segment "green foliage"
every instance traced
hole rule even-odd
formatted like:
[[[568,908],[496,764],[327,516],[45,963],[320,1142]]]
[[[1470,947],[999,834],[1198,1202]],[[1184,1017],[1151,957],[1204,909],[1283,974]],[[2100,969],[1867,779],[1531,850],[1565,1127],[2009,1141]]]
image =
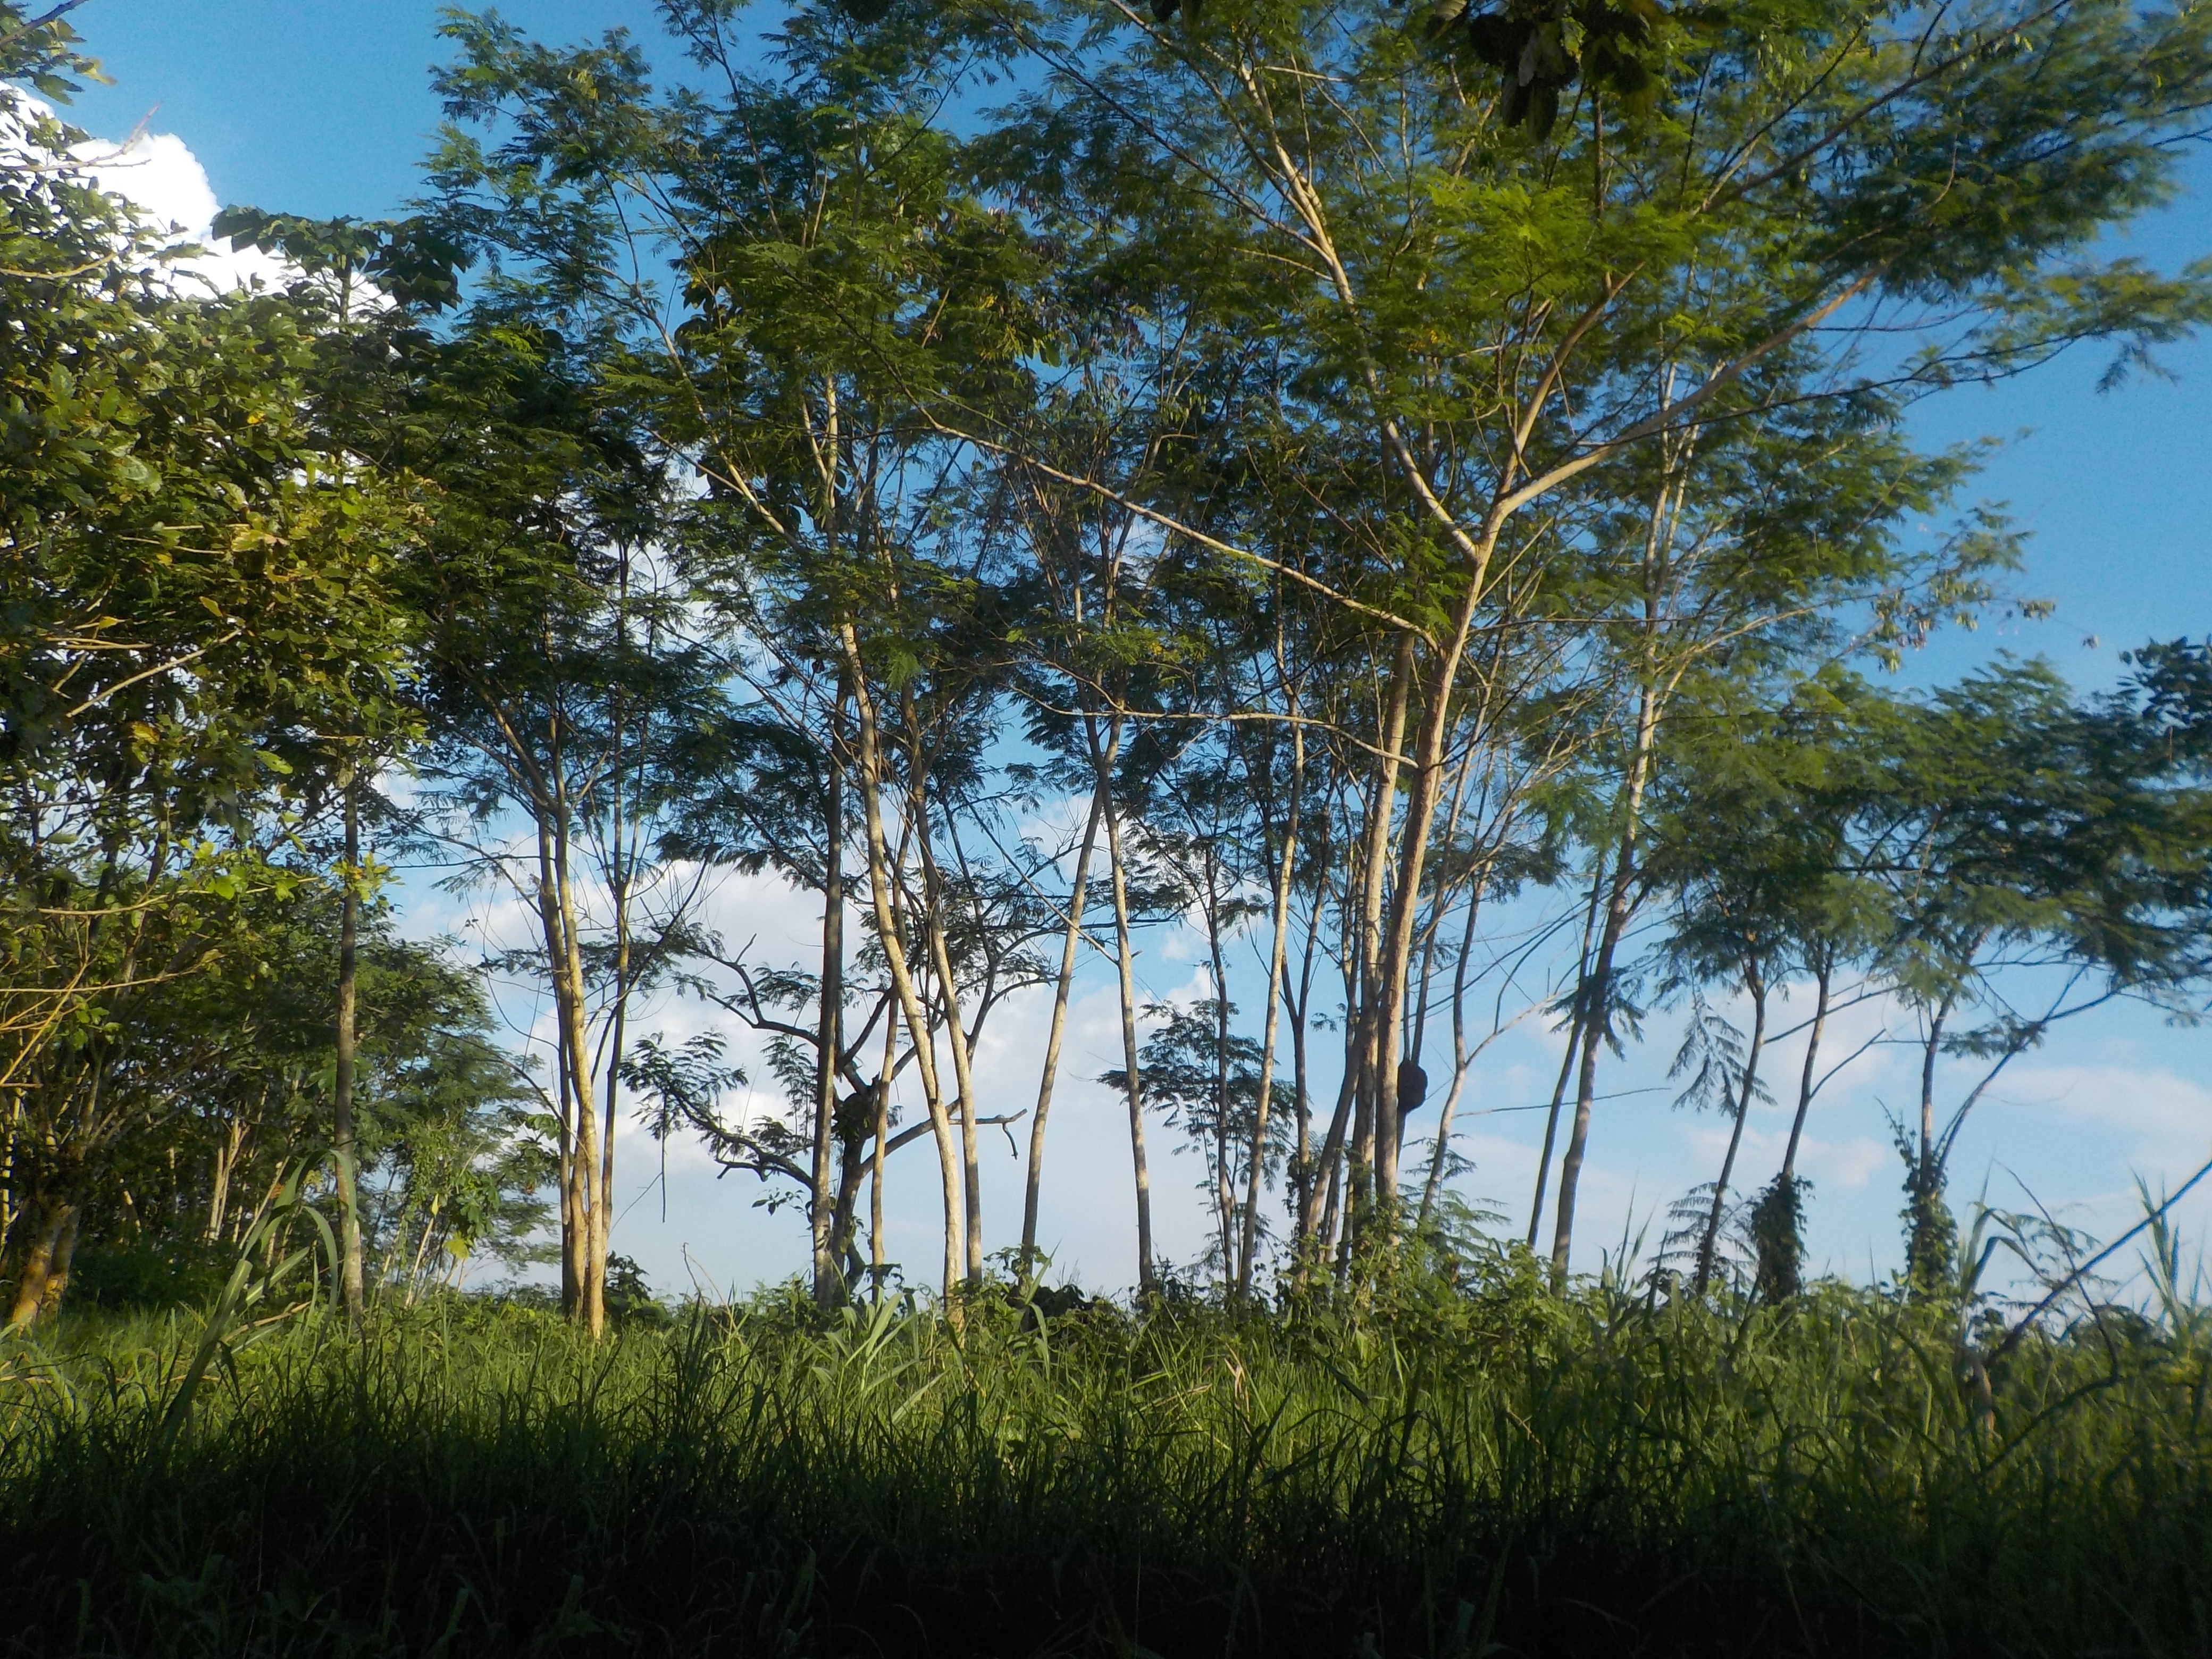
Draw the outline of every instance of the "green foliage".
[[[1564,1170],[1580,1172],[1600,1052],[1622,1049],[1651,1000],[1690,1000],[1685,1097],[1738,1115],[1698,1252],[1706,1285],[1774,993],[1802,974],[1900,996],[1922,1022],[1920,1121],[1901,1130],[1914,1293],[1939,1302],[1960,1280],[1944,1174],[1959,1128],[1997,1073],[2065,1018],[2124,995],[2192,1018],[2212,963],[2212,654],[2184,641],[2147,647],[2120,691],[2081,700],[2045,665],[2004,661],[1925,697],[1887,697],[1853,675],[2004,600],[2022,537],[1966,495],[1979,452],[1915,446],[1913,402],[2099,342],[2118,377],[2212,316],[2212,267],[2163,274],[2104,253],[2112,230],[2172,195],[2212,87],[2212,11],[2096,0],[1914,11],[1844,0],[1669,9],[1652,0],[1451,0],[1420,14],[1376,0],[800,5],[667,0],[660,18],[691,70],[662,82],[628,34],[554,48],[491,14],[447,15],[447,113],[421,214],[376,222],[231,207],[217,232],[288,262],[279,292],[201,293],[11,92],[0,180],[0,1075],[8,1101],[0,1249],[22,1321],[52,1310],[81,1237],[89,1285],[117,1301],[192,1277],[195,1244],[233,1241],[277,1189],[321,1217],[321,1176],[301,1174],[336,1105],[330,811],[511,893],[544,938],[500,963],[551,991],[565,1072],[551,1091],[492,1043],[480,989],[368,916],[357,1117],[374,1273],[421,1297],[477,1255],[528,1262],[558,1185],[564,1304],[596,1322],[611,1206],[595,1115],[631,1088],[653,1124],[806,1195],[821,1299],[854,1243],[873,1107],[910,1062],[939,1133],[948,1278],[982,1272],[981,1181],[970,1043],[1096,918],[1060,914],[1048,793],[1098,803],[1121,961],[1131,927],[1203,921],[1217,998],[1127,1042],[1135,1161],[1148,1108],[1201,1146],[1225,1271],[1292,1142],[1304,1197],[1336,1182],[1340,1239],[1299,1204],[1297,1262],[1345,1244],[1351,1303],[1442,1330],[1468,1297],[1448,1200],[1406,1235],[1396,1161],[1442,974],[1464,1085],[1470,961],[1505,988],[1528,959],[1479,931],[1484,899],[1589,869],[1589,936],[1564,997],[1585,1040]],[[693,911],[716,867],[772,872],[825,900],[819,969],[734,958]],[[628,1029],[634,998],[677,987],[765,1034],[787,1118],[725,1123],[723,1033],[675,1048]],[[1227,1002],[1224,942],[1260,915],[1282,899],[1289,1039],[1268,1056]],[[88,68],[63,18],[0,2],[0,72],[58,94]],[[1761,1295],[1798,1304],[1803,1188],[1787,1165],[1751,1218]],[[1306,1048],[1341,969],[1347,1087],[1322,1122]],[[1705,1001],[1717,982],[1750,989],[1761,1022],[1741,1042]],[[1485,1297],[1522,1298],[1528,1261],[1484,1259]],[[646,1287],[614,1257],[609,1305],[650,1322]],[[1670,913],[1662,949],[1626,959],[1648,905]],[[1941,1061],[1989,1068],[1938,1110]],[[378,868],[347,854],[335,887],[373,898]],[[1571,1181],[1562,1176],[1556,1273],[1571,1258]]]
[[[161,1456],[161,1409],[188,1331],[80,1322],[47,1349],[9,1348],[0,1380],[0,1579],[17,1651],[97,1654],[519,1653],[564,1639],[623,1651],[941,1652],[1435,1652],[2002,1654],[2187,1651],[2207,1583],[2212,1448],[2194,1402],[2206,1379],[2201,1313],[2036,1336],[1972,1385],[1975,1355],[1948,1314],[1820,1285],[1782,1312],[1656,1304],[1613,1286],[1555,1302],[1535,1274],[1465,1265],[1459,1289],[1407,1290],[1424,1322],[1339,1325],[1189,1309],[1147,1318],[973,1309],[963,1331],[889,1305],[821,1319],[800,1299],[692,1312],[668,1331],[621,1328],[592,1348],[540,1313],[460,1299],[380,1316],[359,1346],[301,1334],[243,1348]]]
[[[212,1300],[235,1260],[235,1250],[174,1232],[106,1243],[79,1243],[73,1259],[69,1289],[71,1304],[112,1313],[136,1311],[160,1314],[184,1306],[203,1305]]]
[[[1765,1304],[1778,1306],[1796,1297],[1802,1287],[1802,1231],[1805,1199],[1812,1183],[1800,1177],[1778,1176],[1757,1197],[1750,1212],[1749,1225],[1754,1253],[1753,1284],[1756,1295]]]
[[[78,38],[65,19],[83,0],[65,0],[39,10],[18,0],[0,0],[0,77],[10,82],[27,82],[46,97],[64,102],[81,85],[71,76],[101,80],[96,62],[75,50]]]
[[[320,315],[284,296],[210,293],[178,276],[130,210],[97,190],[68,149],[82,137],[0,89],[0,1077],[9,1086],[5,1203],[0,1203],[0,1274],[14,1284],[13,1317],[28,1318],[61,1292],[86,1206],[112,1195],[118,1160],[172,1123],[224,1052],[264,1079],[283,1064],[246,1059],[240,1002],[265,989],[315,878],[290,855],[333,770],[349,762],[331,738],[381,725],[409,626],[389,582],[396,554],[417,526],[410,501],[337,449],[315,416]],[[0,47],[10,64],[70,61],[65,25],[27,22],[14,6],[0,10]]]

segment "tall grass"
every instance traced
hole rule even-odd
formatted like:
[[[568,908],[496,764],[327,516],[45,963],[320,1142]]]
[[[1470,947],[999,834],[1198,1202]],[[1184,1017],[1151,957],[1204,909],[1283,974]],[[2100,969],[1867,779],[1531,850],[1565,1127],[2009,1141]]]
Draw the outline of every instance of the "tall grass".
[[[2021,1343],[1990,1373],[1952,1310],[1823,1286],[1786,1311],[1685,1306],[1601,1286],[1561,1304],[1510,1272],[1471,1286],[1413,1285],[1350,1322],[1170,1309],[1141,1321],[1103,1310],[1042,1322],[985,1305],[957,1333],[923,1314],[855,1310],[824,1329],[780,1299],[617,1333],[594,1350],[543,1315],[459,1302],[379,1318],[357,1341],[332,1326],[283,1329],[211,1368],[181,1430],[163,1434],[195,1333],[173,1322],[80,1327],[50,1350],[9,1349],[0,1407],[0,1642],[22,1654],[1249,1654],[1252,1655],[2212,1653],[2212,1445],[2204,1321],[2106,1319]]]

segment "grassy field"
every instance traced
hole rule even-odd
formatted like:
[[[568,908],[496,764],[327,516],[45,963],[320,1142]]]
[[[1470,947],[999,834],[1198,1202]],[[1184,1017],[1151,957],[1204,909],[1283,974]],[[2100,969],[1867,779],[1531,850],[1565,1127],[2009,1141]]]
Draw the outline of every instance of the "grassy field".
[[[87,1319],[0,1352],[0,1644],[17,1654],[1482,1655],[2173,1655],[2212,1653],[2212,1328],[2184,1306],[2158,1322],[2118,1315],[2019,1344],[1991,1370],[1956,1310],[1832,1285],[1783,1310],[1686,1307],[1613,1286],[1556,1303],[1510,1265],[1458,1285],[1427,1279],[1381,1293],[1360,1316],[1237,1316],[1200,1305],[1026,1319],[1003,1304],[975,1307],[959,1333],[924,1313],[855,1310],[823,1327],[786,1298],[625,1326],[593,1350],[544,1313],[469,1300],[379,1315],[358,1341],[334,1322],[289,1322],[219,1355],[187,1401],[178,1394],[198,1334],[192,1319]]]

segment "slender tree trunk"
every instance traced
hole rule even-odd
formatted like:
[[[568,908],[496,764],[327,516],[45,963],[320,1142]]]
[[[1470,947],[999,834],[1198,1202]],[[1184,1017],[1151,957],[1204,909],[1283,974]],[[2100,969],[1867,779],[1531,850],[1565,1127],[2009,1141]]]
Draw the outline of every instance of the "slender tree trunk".
[[[221,1241],[228,1209],[228,1195],[246,1133],[245,1122],[234,1118],[226,1127],[222,1142],[217,1146],[212,1162],[208,1217],[203,1235],[204,1241],[211,1244]]]
[[[1237,1199],[1230,1166],[1229,1122],[1231,1113],[1229,1050],[1230,1015],[1219,916],[1218,863],[1209,850],[1207,856],[1206,920],[1215,1008],[1215,1092],[1213,1164],[1218,1232],[1224,1279],[1233,1285],[1237,1274]]]
[[[881,812],[881,762],[875,706],[865,677],[856,631],[848,621],[838,629],[855,705],[860,745],[859,756],[872,902],[879,942],[913,1045],[939,1152],[944,1212],[943,1295],[951,1317],[960,1317],[957,1294],[963,1278],[963,1204],[960,1158],[939,1081],[928,1021],[921,1004],[892,907],[889,858]]]
[[[629,922],[631,865],[624,849],[623,811],[617,784],[612,823],[613,867],[610,872],[611,900],[617,936],[612,975],[613,983],[605,1036],[605,1105],[601,1131],[599,1170],[593,1211],[592,1278],[593,1297],[603,1304],[607,1259],[611,1246],[617,1135],[620,1115],[620,1087],[631,972],[632,940]],[[618,763],[620,732],[617,732],[617,755]]]
[[[1606,1028],[1613,957],[1628,916],[1627,896],[1632,876],[1632,842],[1625,832],[1597,951],[1584,994],[1574,1113],[1568,1143],[1562,1158],[1551,1269],[1554,1285],[1565,1285],[1568,1268],[1579,1176],[1584,1159],[1595,1092],[1596,1067]]]
[[[1309,1211],[1301,1225],[1302,1237],[1316,1241],[1321,1253],[1328,1249],[1328,1235],[1341,1222],[1341,1208],[1337,1164],[1346,1144],[1347,1125],[1354,1106],[1358,1080],[1358,1055],[1352,1031],[1346,1031],[1345,1061],[1339,1092],[1315,1170],[1329,1170],[1331,1218],[1324,1228],[1320,1222],[1323,1194],[1318,1183],[1308,1194]],[[1340,953],[1346,1009],[1358,1008],[1359,981],[1356,921],[1348,880],[1344,902],[1338,908],[1341,921]],[[1302,1275],[1306,1268],[1302,1257],[1299,1270]],[[1317,1266],[1322,1256],[1317,1253],[1313,1259]],[[1316,927],[1320,926],[1317,907]]]
[[[1583,1035],[1583,984],[1578,980],[1577,994],[1568,1028],[1569,1039],[1548,1108],[1527,1241],[1531,1250],[1535,1248],[1540,1231],[1557,1131],[1570,1079],[1574,1074]]]
[[[7,1125],[4,1136],[0,1136],[0,1262],[6,1260],[22,1215],[17,1191],[18,1163],[23,1132],[24,1112],[21,1091],[3,1086],[12,1077],[17,1063],[12,1060],[5,1072],[0,1073],[0,1093],[4,1093],[7,1104]]]
[[[874,1091],[870,1198],[870,1279],[872,1300],[879,1298],[886,1275],[887,1263],[884,1245],[884,1186],[889,1133],[890,1099],[896,1055],[898,1021],[891,1011],[885,1011],[885,1040],[883,1058]]]
[[[1572,1075],[1579,1051],[1587,1004],[1591,953],[1597,917],[1607,888],[1607,860],[1601,856],[1595,869],[1577,963],[1575,995],[1571,1009],[1567,1043],[1547,1117],[1527,1240],[1532,1252],[1537,1246],[1556,1134],[1568,1083]]]
[[[1025,1283],[1036,1273],[1038,1225],[1044,1139],[1058,1070],[1073,981],[1081,940],[1089,867],[1103,814],[1104,780],[1103,774],[1095,784],[1072,884],[1061,960],[1058,972],[1036,1103],[1029,1139],[1019,1272]]]
[[[1786,1186],[1795,1182],[1794,1170],[1811,1103],[1817,1089],[1816,1064],[1830,1000],[1832,961],[1824,954],[1816,967],[1816,1005],[1801,1078],[1799,1095],[1780,1174],[1781,1182]]]
[[[1328,1160],[1328,1176],[1323,1190],[1323,1206],[1317,1237],[1321,1250],[1326,1255],[1339,1244],[1343,1218],[1343,1183],[1345,1161],[1340,1151]],[[1343,1254],[1338,1249],[1338,1266],[1340,1273]]]
[[[405,1306],[414,1305],[422,1282],[422,1267],[433,1237],[437,1221],[439,1206],[434,1198],[428,1208],[416,1249],[410,1261],[404,1298]]]
[[[859,1115],[866,1109],[872,1118],[872,1090],[863,1091],[840,1104],[836,1128],[838,1156],[829,1249],[836,1267],[840,1297],[850,1294],[850,1285],[857,1280],[860,1265],[854,1238],[859,1190],[866,1159],[869,1124],[861,1121]]]
[[[1264,1190],[1264,1169],[1287,939],[1290,898],[1294,876],[1304,766],[1303,727],[1292,723],[1293,759],[1289,804],[1273,895],[1270,958],[1260,1074],[1248,1181],[1235,1279],[1238,1298],[1249,1300],[1252,1292],[1259,1211]]]
[[[977,1109],[964,1019],[942,921],[943,889],[932,872],[924,878],[933,896],[924,923],[926,942],[932,951],[942,1001],[957,1096],[959,1148],[964,1193],[963,1255],[965,1283],[971,1288],[981,1288],[983,1278],[982,1203],[976,1119]],[[933,866],[933,860],[926,849],[922,855],[926,864]]]
[[[578,1205],[574,1140],[574,1109],[565,1021],[556,1009],[557,1119],[560,1141],[556,1175],[559,1188],[560,1244],[563,1315],[569,1319],[581,1318],[584,1275],[584,1225]]]
[[[1155,1287],[1150,1185],[1146,1149],[1129,907],[1127,891],[1126,865],[1118,809],[1113,799],[1109,762],[1106,758],[1118,747],[1119,720],[1109,722],[1109,740],[1102,751],[1093,726],[1091,734],[1092,752],[1104,799],[1104,817],[1108,837],[1111,891],[1115,914],[1121,1012],[1136,1203],[1136,1227],[1139,1291],[1148,1295]]]
[[[1483,886],[1487,876],[1487,866],[1477,872],[1470,894],[1468,915],[1454,970],[1452,1017],[1454,1066],[1453,1080],[1440,1109],[1432,1156],[1417,1217],[1418,1224],[1427,1224],[1442,1183],[1455,1110],[1463,1090],[1470,1063],[1465,1033],[1464,1003],[1467,967],[1480,913]]]
[[[1383,1134],[1395,1133],[1395,1120],[1386,1127],[1377,1115],[1384,1109],[1382,1073],[1392,1070],[1397,1043],[1391,1000],[1384,989],[1383,917],[1398,777],[1414,666],[1414,636],[1401,632],[1395,655],[1386,709],[1380,732],[1382,756],[1377,760],[1364,840],[1359,949],[1359,995],[1351,1005],[1358,1009],[1352,1066],[1357,1079],[1346,1220],[1347,1234],[1363,1234],[1376,1199],[1395,1191],[1395,1185],[1381,1185],[1377,1160]],[[1395,1158],[1391,1158],[1390,1182],[1395,1181]]]
[[[611,808],[608,881],[616,942],[605,1048],[605,1104],[600,1131],[599,1164],[592,1217],[592,1249],[590,1296],[596,1333],[604,1321],[605,1285],[614,1215],[612,1200],[620,1107],[620,1087],[631,977],[632,942],[629,907],[635,865],[629,841],[628,802],[623,792],[623,754],[627,729],[626,701],[618,687],[611,696]],[[630,562],[625,548],[619,566],[617,617],[618,650],[627,659]],[[637,733],[641,754],[649,736],[649,721]]]
[[[1642,647],[1634,747],[1625,781],[1622,823],[1603,929],[1584,999],[1583,1040],[1574,1122],[1563,1165],[1552,1264],[1554,1287],[1565,1287],[1571,1254],[1575,1194],[1586,1148],[1599,1051],[1609,1026],[1613,958],[1629,918],[1640,827],[1641,805],[1655,763],[1656,733],[1662,698],[1659,646],[1672,568],[1670,505],[1678,513],[1684,483],[1675,483],[1676,473],[1697,443],[1694,427],[1662,447],[1663,474],[1650,509],[1642,562]],[[1671,401],[1676,371],[1670,364],[1663,373],[1662,401]]]
[[[834,1234],[836,1229],[830,1193],[832,1142],[836,1129],[843,994],[843,777],[838,726],[843,702],[841,686],[838,707],[832,715],[826,751],[825,852],[817,1042],[819,1050],[812,1155],[811,1218],[812,1240],[814,1300],[817,1308],[828,1310],[843,1293]]]
[[[981,1200],[975,1117],[977,1114],[966,1029],[943,921],[946,897],[932,848],[926,805],[916,786],[912,804],[919,823],[915,841],[923,866],[926,902],[923,931],[939,983],[957,1094],[960,1153],[965,1199],[963,1238],[964,1280],[971,1289],[981,1288],[983,1274]]]
[[[1594,1099],[1598,1054],[1607,1027],[1614,956],[1630,916],[1641,808],[1655,742],[1658,706],[1656,689],[1647,684],[1640,696],[1637,747],[1626,792],[1625,813],[1599,946],[1584,995],[1582,1043],[1575,1113],[1567,1149],[1563,1158],[1551,1269],[1554,1286],[1565,1286],[1570,1260],[1577,1189],[1584,1158]]]
[[[576,1278],[575,1312],[595,1340],[604,1328],[603,1279],[595,1269],[599,1208],[595,1191],[599,1161],[598,1133],[589,1059],[586,992],[572,881],[572,807],[566,791],[564,717],[556,709],[548,716],[548,787],[538,809],[543,865],[550,871],[550,888],[542,902],[547,926],[547,968],[554,989],[567,1088],[574,1104],[569,1191],[575,1231],[569,1243]]]
[[[1397,1050],[1429,840],[1442,796],[1448,738],[1451,728],[1454,693],[1479,605],[1485,591],[1487,567],[1497,538],[1494,526],[1478,544],[1466,549],[1470,565],[1448,647],[1437,653],[1426,687],[1400,845],[1401,854],[1389,927],[1375,988],[1382,997],[1377,1054],[1386,1061]],[[1377,1127],[1383,1160],[1377,1171],[1378,1200],[1387,1225],[1396,1225],[1400,1135],[1395,1065],[1382,1063],[1376,1079]],[[1389,744],[1395,756],[1402,733]]]
[[[1932,1166],[1935,1154],[1935,1140],[1933,1127],[1933,1103],[1935,1089],[1935,1076],[1944,1027],[1951,1007],[1948,997],[1932,1010],[1928,1034],[1924,1044],[1921,1081],[1919,1124],[1919,1160],[1923,1173]]]
[[[569,812],[565,800],[557,802],[554,834],[556,908],[560,926],[561,952],[556,969],[562,987],[561,1006],[566,1025],[576,1105],[575,1158],[586,1249],[581,1289],[582,1312],[586,1330],[595,1340],[605,1328],[604,1291],[608,1221],[606,1195],[602,1185],[600,1131],[588,1066],[588,1035],[586,1026],[586,991],[569,846]]]
[[[540,802],[534,815],[538,843],[538,904],[547,955],[547,971],[555,993],[557,1118],[559,1139],[556,1177],[558,1182],[563,1313],[571,1319],[583,1317],[588,1252],[587,1230],[575,1138],[575,1068],[572,1054],[560,917],[556,902],[555,855],[550,807]]]
[[[339,940],[332,1127],[332,1146],[339,1209],[342,1298],[348,1320],[357,1325],[362,1316],[364,1293],[356,1143],[353,1111],[356,1060],[357,939],[359,920],[361,860],[357,789],[349,770],[343,784],[343,869]]]
[[[1748,1112],[1754,1096],[1765,1036],[1767,1007],[1767,986],[1755,963],[1747,965],[1745,978],[1753,1000],[1753,1026],[1747,1048],[1731,1134],[1698,1252],[1694,1283],[1694,1290],[1701,1295],[1710,1283],[1714,1267],[1726,1196]]]
[[[1293,1206],[1293,1256],[1296,1260],[1308,1237],[1312,1191],[1316,1179],[1312,1145],[1312,1118],[1308,1042],[1308,1018],[1319,921],[1316,915],[1315,927],[1308,928],[1303,957],[1297,1005],[1291,1007],[1287,987],[1283,998],[1291,1018],[1294,1106],[1296,1126],[1295,1172],[1291,1184]]]

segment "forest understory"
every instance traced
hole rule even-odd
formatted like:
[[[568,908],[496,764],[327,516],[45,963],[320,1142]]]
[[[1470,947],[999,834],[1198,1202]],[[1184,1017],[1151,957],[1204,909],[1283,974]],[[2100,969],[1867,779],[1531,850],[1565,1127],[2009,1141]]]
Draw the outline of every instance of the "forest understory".
[[[2179,1655],[2206,1652],[2212,1572],[2212,1311],[2175,1297],[2152,1319],[2106,1309],[2019,1337],[1959,1299],[1814,1285],[1784,1310],[1603,1282],[1559,1300],[1519,1249],[1382,1276],[1359,1303],[1245,1313],[1196,1300],[1131,1311],[1054,1295],[972,1298],[956,1322],[908,1303],[821,1316],[798,1288],[737,1308],[632,1310],[597,1346],[547,1310],[465,1297],[375,1310],[357,1336],[337,1316],[233,1325],[219,1345],[192,1319],[86,1312],[0,1356],[0,1646],[9,1655],[512,1654],[1098,1655]]]

